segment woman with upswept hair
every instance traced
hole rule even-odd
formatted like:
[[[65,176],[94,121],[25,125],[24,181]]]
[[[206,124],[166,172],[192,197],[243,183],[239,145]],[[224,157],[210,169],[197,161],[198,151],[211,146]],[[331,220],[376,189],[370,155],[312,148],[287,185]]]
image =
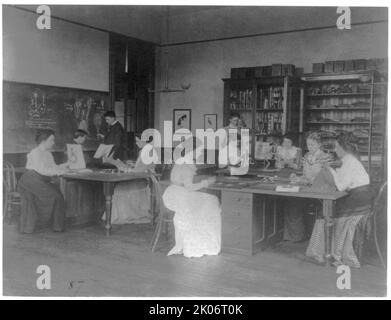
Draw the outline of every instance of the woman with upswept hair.
[[[165,191],[162,198],[166,207],[175,212],[173,221],[175,230],[175,245],[167,255],[178,254],[182,254],[186,257],[200,257],[204,255],[218,255],[221,249],[221,209],[218,197],[198,190],[207,187],[215,182],[215,178],[211,177],[196,183],[192,181],[196,173],[196,169],[192,152],[194,148],[185,148],[193,142],[193,138],[189,138],[183,143],[185,150],[190,151],[182,157],[176,160],[170,175],[171,184]]]
[[[68,166],[68,163],[57,165],[54,161],[52,153],[50,151],[53,147],[55,143],[54,131],[47,129],[42,129],[37,132],[35,140],[38,146],[31,151],[27,156],[26,172],[22,176],[18,184],[18,190],[21,196],[20,232],[25,233],[32,233],[38,228],[51,224],[54,231],[63,231],[65,227],[65,202],[62,194],[57,185],[52,183],[52,177],[63,174]]]
[[[336,201],[336,215],[333,226],[332,243],[332,255],[335,266],[343,264],[358,268],[360,264],[353,248],[353,242],[356,226],[363,217],[371,211],[372,195],[369,176],[358,157],[358,149],[355,136],[351,132],[338,134],[335,144],[335,151],[342,164],[340,168],[334,169],[327,165],[325,169],[327,174],[331,175],[330,180],[334,183],[337,190],[348,192],[347,196]],[[308,257],[312,258],[314,262],[322,264],[324,263],[325,246],[324,241],[324,219],[317,219],[312,234],[306,253]]]

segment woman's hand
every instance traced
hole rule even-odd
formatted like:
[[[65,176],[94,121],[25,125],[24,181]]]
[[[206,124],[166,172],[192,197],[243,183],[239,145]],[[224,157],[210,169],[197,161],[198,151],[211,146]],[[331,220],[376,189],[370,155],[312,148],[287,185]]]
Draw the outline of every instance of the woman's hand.
[[[104,135],[102,134],[97,134],[97,138],[99,139],[103,139],[104,137]]]
[[[64,163],[63,163],[58,166],[62,169],[68,169],[69,167],[69,161]]]

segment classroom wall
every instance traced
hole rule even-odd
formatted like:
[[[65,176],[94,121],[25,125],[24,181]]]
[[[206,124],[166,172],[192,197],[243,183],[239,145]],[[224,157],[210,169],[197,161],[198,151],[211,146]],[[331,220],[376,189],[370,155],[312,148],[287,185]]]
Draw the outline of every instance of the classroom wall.
[[[163,93],[155,95],[155,127],[162,129],[164,120],[172,120],[173,108],[192,108],[192,129],[203,128],[203,113],[218,113],[218,126],[223,126],[223,83],[221,79],[230,77],[230,69],[234,67],[245,67],[267,65],[275,63],[294,64],[298,67],[304,67],[306,73],[312,71],[312,63],[334,60],[387,57],[387,23],[365,25],[353,25],[351,30],[340,30],[336,28],[276,34],[256,37],[215,41],[202,43],[173,45],[169,47],[169,75],[170,87],[178,88],[182,82],[191,83],[190,89],[184,93]],[[281,14],[269,9],[263,12],[253,8],[228,8],[174,17],[170,22],[170,37],[168,43],[173,43],[269,32],[279,32],[289,30],[336,25],[336,8],[328,8],[321,11],[311,8],[282,9]],[[358,10],[352,8],[352,23],[387,19],[387,9],[381,8],[367,10],[365,8]],[[156,89],[164,86],[165,69],[163,55],[160,49],[156,55]]]
[[[109,34],[63,21],[52,19],[51,24],[52,30],[39,30],[36,26],[37,14],[32,13],[8,6],[3,6],[3,79],[6,80],[56,86],[105,91],[109,91]]]

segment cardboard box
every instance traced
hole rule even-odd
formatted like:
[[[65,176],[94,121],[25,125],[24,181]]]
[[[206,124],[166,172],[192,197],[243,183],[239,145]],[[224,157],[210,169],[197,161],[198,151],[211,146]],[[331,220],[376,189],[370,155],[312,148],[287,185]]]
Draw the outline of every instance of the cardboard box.
[[[231,79],[238,79],[238,68],[231,68]]]
[[[292,64],[283,64],[282,67],[282,75],[291,76],[293,76],[295,71],[295,66]]]
[[[376,70],[377,68],[377,60],[379,59],[367,59],[366,62],[366,70]]]
[[[253,79],[255,76],[255,67],[250,67],[246,68],[246,79]]]
[[[354,61],[354,70],[365,70],[366,66],[366,60],[364,59],[357,59],[355,60]]]
[[[344,67],[345,61],[341,61],[343,60],[339,61],[334,61],[334,72],[342,72],[344,71]]]
[[[282,76],[282,64],[272,64],[272,76]]]
[[[329,73],[334,72],[334,61],[326,61],[325,63],[325,67],[324,72]]]
[[[271,76],[272,76],[272,66],[263,66],[262,69],[262,76],[266,77]]]
[[[238,78],[236,79],[246,79],[247,75],[247,68],[238,68]]]
[[[324,71],[324,67],[325,67],[324,63],[313,63],[312,66],[312,72],[315,73],[323,73]]]
[[[299,76],[298,77],[303,75],[304,73],[304,68],[300,67],[301,68],[295,68],[295,76]]]
[[[261,67],[255,67],[254,70],[254,77],[257,78],[261,78],[262,76],[262,68],[264,67],[259,66]]]
[[[388,71],[388,59],[386,58],[379,58],[381,59],[376,59],[376,69],[383,72],[387,73]]]
[[[354,69],[354,61],[352,60],[345,60],[344,67],[344,71],[353,71]]]

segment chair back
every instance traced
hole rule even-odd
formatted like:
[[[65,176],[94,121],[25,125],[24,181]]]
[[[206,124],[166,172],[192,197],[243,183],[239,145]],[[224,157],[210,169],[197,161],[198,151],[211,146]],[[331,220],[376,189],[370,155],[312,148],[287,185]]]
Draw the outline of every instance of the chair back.
[[[5,188],[7,192],[12,192],[16,191],[17,185],[17,180],[16,178],[14,166],[9,162],[7,161],[3,161],[3,183]]]
[[[386,193],[387,191],[387,181],[385,181],[381,186],[374,200],[372,205],[372,209],[369,215],[370,217],[375,216],[376,216],[379,209],[380,203],[381,205],[381,200]]]
[[[159,213],[164,211],[164,204],[162,198],[163,193],[159,182],[154,173],[150,172],[150,178],[152,182],[156,193],[156,197],[159,210]]]

